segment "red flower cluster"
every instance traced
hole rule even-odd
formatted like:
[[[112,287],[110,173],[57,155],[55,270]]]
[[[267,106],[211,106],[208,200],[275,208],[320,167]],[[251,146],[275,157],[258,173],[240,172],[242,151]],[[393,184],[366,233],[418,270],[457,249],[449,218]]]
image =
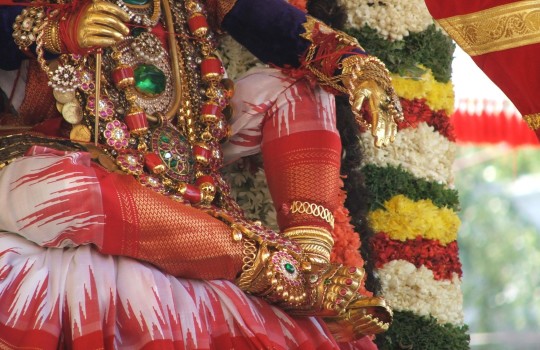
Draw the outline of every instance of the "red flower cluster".
[[[404,98],[400,99],[404,115],[404,121],[398,124],[398,128],[399,130],[407,128],[416,128],[419,123],[425,122],[429,125],[434,127],[434,129],[449,140],[455,142],[456,139],[454,129],[450,121],[450,119],[444,110],[434,111],[428,106],[425,99],[418,99],[408,100]]]
[[[393,240],[384,232],[380,232],[373,237],[370,242],[375,259],[375,266],[380,269],[387,263],[393,260],[404,260],[413,264],[418,268],[423,265],[432,271],[436,280],[447,279],[451,279],[453,273],[457,273],[460,278],[462,275],[462,269],[458,254],[458,248],[456,240],[444,246],[435,240],[425,239],[420,236],[413,240],[408,240],[404,242]]]
[[[349,266],[355,266],[361,268],[364,266],[364,261],[360,254],[359,248],[361,244],[359,234],[355,232],[354,228],[350,223],[351,218],[348,211],[343,204],[342,204],[334,211],[335,225],[332,233],[335,243],[331,255],[331,262],[336,263],[340,263]],[[366,290],[363,281],[359,293],[366,296],[370,296],[373,294]],[[346,193],[342,189],[338,195],[340,203],[345,203]]]

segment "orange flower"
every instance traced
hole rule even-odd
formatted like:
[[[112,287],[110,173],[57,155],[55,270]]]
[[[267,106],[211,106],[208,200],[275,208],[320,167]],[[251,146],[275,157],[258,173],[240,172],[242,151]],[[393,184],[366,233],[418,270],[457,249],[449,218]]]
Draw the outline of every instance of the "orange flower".
[[[340,203],[342,203],[334,212],[335,224],[333,232],[334,246],[331,255],[331,261],[334,263],[340,263],[349,266],[354,266],[363,268],[364,262],[359,250],[361,245],[359,234],[354,229],[353,225],[350,224],[351,217],[350,219],[349,211],[345,208],[344,204],[346,197],[346,192],[342,190],[338,195]],[[372,296],[372,293],[366,290],[363,281],[359,291],[361,295]]]

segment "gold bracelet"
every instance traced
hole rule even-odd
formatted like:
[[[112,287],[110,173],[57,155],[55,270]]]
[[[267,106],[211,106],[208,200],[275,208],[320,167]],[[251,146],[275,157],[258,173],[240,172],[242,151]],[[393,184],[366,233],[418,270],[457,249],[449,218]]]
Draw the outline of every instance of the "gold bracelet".
[[[299,226],[295,227],[289,228],[283,232],[283,236],[297,243],[301,246],[303,253],[307,256],[311,263],[322,267],[328,265],[330,261],[330,256],[334,241],[330,233],[326,230],[322,228],[307,226]]]
[[[13,32],[12,36],[19,49],[26,51],[36,40],[39,33],[39,29],[46,17],[42,7],[31,7],[23,9],[21,13],[17,16],[13,25]]]
[[[290,212],[294,214],[296,213],[303,214],[311,215],[322,219],[328,223],[333,229],[335,220],[333,215],[331,211],[323,206],[314,203],[298,201],[293,201],[291,205]]]
[[[523,119],[528,125],[531,129],[535,131],[538,129],[540,129],[540,113],[537,113],[533,114],[525,115],[524,114]]]
[[[43,47],[48,51],[55,54],[60,54],[61,52],[58,35],[58,22],[53,20],[47,20],[44,28],[43,41]]]
[[[44,40],[44,45],[46,49],[52,53],[58,54],[62,53],[62,45],[60,37],[59,22],[57,19],[49,19],[46,26],[46,30],[47,34]]]
[[[246,238],[244,241],[244,258],[243,271],[235,283],[242,290],[247,293],[261,297],[270,302],[280,306],[286,309],[292,308],[296,308],[305,304],[307,297],[306,288],[302,270],[302,262],[294,257],[285,250],[279,250],[275,247],[269,246],[263,242],[258,244]]]

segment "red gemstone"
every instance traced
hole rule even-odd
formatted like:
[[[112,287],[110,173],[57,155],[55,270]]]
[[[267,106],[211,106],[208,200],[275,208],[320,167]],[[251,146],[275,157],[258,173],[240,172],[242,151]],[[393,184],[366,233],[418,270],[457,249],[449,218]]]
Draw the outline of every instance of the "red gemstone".
[[[112,73],[112,77],[115,84],[118,88],[124,88],[128,86],[130,86],[134,84],[134,71],[132,67],[130,66],[122,66],[120,67],[115,69]]]
[[[349,279],[346,279],[345,284],[350,286],[351,284],[352,286],[353,280],[351,278],[347,278]]]
[[[136,133],[143,132],[147,130],[149,125],[148,122],[146,115],[143,111],[136,111],[125,116],[125,121],[130,131]]]
[[[159,174],[165,171],[165,166],[162,160],[157,154],[150,152],[145,155],[145,164],[148,170],[149,170],[155,174]]]
[[[206,122],[211,123],[215,123],[222,118],[222,111],[220,107],[220,106],[213,102],[207,102],[202,106],[201,111],[201,118]]]
[[[199,203],[201,199],[201,192],[199,188],[193,185],[189,184],[187,184],[183,193],[182,194],[185,199],[192,203]]]
[[[195,35],[201,37],[205,35],[208,31],[208,23],[205,16],[199,13],[197,13],[188,19],[188,25],[191,32]]]
[[[211,176],[206,175],[198,177],[196,181],[195,182],[196,185],[199,186],[204,183],[209,183],[213,185],[215,185],[214,179]]]
[[[348,273],[349,272],[351,274],[353,274],[357,272],[357,268],[355,267],[349,267]]]
[[[206,146],[202,144],[198,144],[193,147],[193,151],[196,159],[199,163],[206,164],[207,164],[209,160],[211,157],[211,150],[206,147]]]
[[[208,57],[202,60],[201,67],[201,72],[203,80],[211,81],[220,80],[223,73],[223,69],[221,61],[216,57]]]
[[[338,297],[335,302],[335,304],[339,304],[344,300],[342,298]]]
[[[345,296],[347,293],[347,289],[344,289],[344,288],[340,290],[339,293],[341,296]]]

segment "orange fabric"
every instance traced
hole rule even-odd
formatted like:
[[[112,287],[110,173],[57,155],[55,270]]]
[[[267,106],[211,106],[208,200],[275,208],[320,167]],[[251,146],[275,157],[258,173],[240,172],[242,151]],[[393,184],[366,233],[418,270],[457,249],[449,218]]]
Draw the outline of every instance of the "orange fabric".
[[[97,171],[103,194],[104,211],[108,214],[105,224],[104,242],[102,251],[108,254],[128,256],[151,263],[167,273],[185,278],[208,279],[223,279],[234,280],[242,265],[242,244],[232,240],[232,229],[222,222],[196,209],[170,199],[140,185],[133,177],[109,172],[99,169]]]

